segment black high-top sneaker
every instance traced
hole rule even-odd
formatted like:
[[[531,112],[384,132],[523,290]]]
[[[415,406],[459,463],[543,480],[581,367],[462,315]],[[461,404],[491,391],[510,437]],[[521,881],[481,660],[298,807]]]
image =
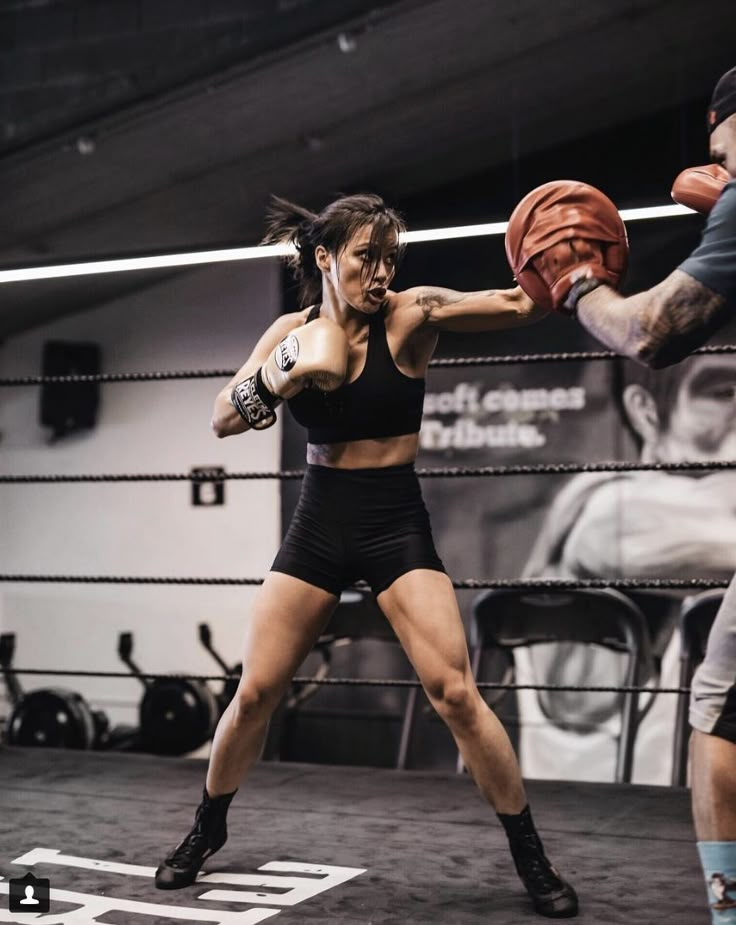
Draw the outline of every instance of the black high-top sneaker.
[[[578,910],[578,900],[574,888],[563,879],[545,855],[543,845],[536,831],[528,806],[518,815],[506,815],[498,814],[509,838],[509,845],[518,874],[533,902],[535,911],[541,915],[551,918],[565,918],[577,916]]]
[[[191,885],[195,880],[204,861],[222,847],[227,839],[226,817],[228,808],[235,792],[211,798],[204,787],[203,798],[196,811],[194,826],[186,837],[164,860],[158,868],[155,875],[155,886],[160,889],[178,889]]]

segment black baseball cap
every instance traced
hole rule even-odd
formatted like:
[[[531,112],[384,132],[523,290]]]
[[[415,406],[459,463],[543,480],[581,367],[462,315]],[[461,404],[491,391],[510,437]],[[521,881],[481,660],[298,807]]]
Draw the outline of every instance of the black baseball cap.
[[[712,133],[723,121],[736,112],[736,66],[727,71],[719,80],[715,88],[708,108],[707,125],[708,132]]]

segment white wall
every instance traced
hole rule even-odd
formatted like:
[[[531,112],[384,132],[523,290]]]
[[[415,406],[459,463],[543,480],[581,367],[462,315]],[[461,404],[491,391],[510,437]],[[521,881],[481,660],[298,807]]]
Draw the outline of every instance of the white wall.
[[[192,507],[189,482],[0,486],[0,573],[251,577],[266,574],[279,542],[279,485],[278,481],[227,481],[225,507]],[[197,624],[206,619],[228,661],[239,661],[241,637],[254,587],[69,585],[17,583],[0,585],[0,630],[17,633],[15,666],[124,671],[115,653],[120,630],[135,632],[134,657],[145,671],[220,672],[198,643]],[[104,372],[226,368],[238,368],[280,308],[280,278],[277,263],[261,261],[206,267],[97,308],[9,339],[0,349],[0,371],[3,376],[39,375],[43,342],[52,339],[100,343]],[[39,426],[39,387],[0,388],[0,471],[6,474],[152,472],[188,472],[192,466],[224,466],[229,472],[280,468],[280,424],[262,433],[218,440],[209,429],[213,399],[225,380],[202,379],[102,385],[97,428],[48,444],[48,432]],[[49,685],[73,687],[117,721],[135,722],[141,684],[123,680],[22,677],[26,689]]]

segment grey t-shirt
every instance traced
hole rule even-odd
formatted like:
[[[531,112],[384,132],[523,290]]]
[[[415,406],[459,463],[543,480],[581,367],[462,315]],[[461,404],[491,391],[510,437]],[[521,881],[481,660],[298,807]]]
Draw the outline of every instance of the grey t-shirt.
[[[700,244],[678,268],[713,291],[725,297],[728,302],[736,306],[736,179],[727,184],[709,215]]]

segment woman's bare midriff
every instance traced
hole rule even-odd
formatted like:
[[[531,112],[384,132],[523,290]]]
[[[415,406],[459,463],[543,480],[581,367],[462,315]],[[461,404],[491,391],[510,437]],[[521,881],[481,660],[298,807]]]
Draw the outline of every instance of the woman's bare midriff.
[[[418,448],[419,434],[410,434],[401,436],[376,439],[370,439],[330,444],[307,444],[307,463],[342,469],[379,468],[405,464],[414,462]]]

